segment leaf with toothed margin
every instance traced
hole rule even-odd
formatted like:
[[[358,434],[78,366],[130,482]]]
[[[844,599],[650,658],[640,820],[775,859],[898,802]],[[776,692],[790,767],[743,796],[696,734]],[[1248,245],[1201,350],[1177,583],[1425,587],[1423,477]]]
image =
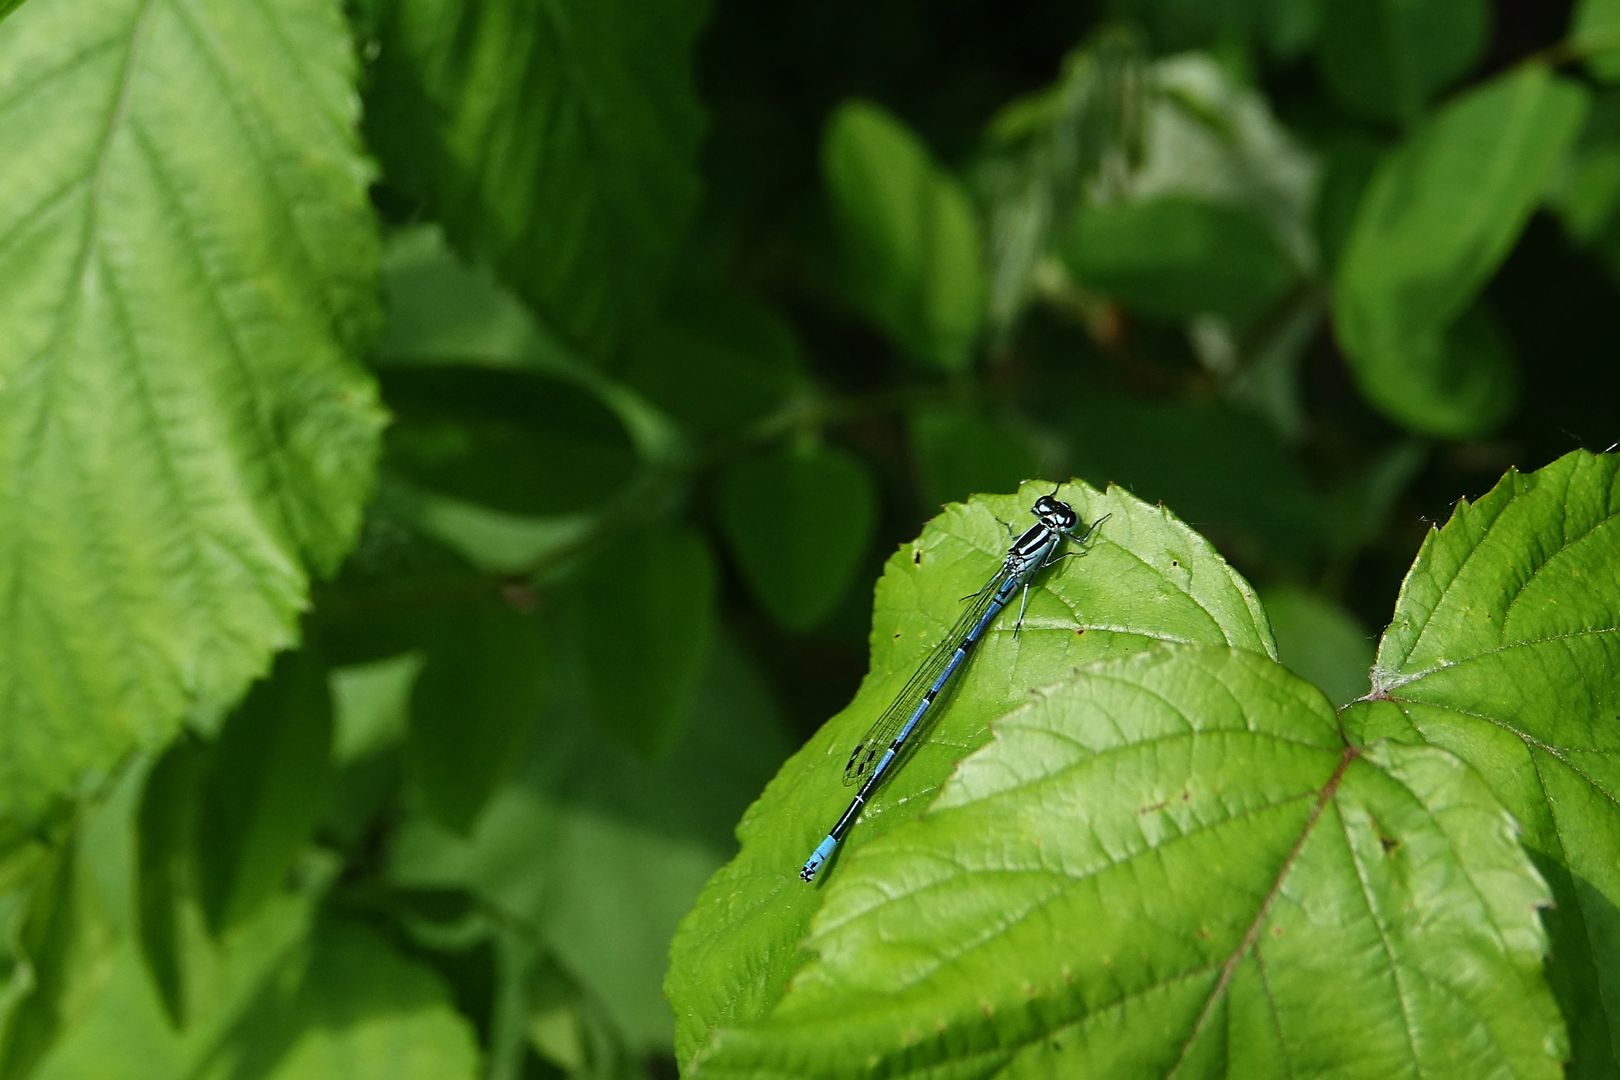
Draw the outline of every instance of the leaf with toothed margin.
[[[982,497],[950,507],[890,560],[876,590],[870,673],[852,703],[787,763],[738,826],[743,850],[709,884],[676,940],[666,989],[677,1010],[677,1056],[690,1061],[713,1029],[749,1024],[768,1014],[805,958],[798,947],[823,892],[800,883],[797,869],[850,798],[840,779],[849,751],[959,614],[962,597],[977,590],[993,572],[1007,547],[1009,528],[1021,529],[1036,498],[1053,490],[1049,483],[1029,482],[1014,496]],[[1072,482],[1057,489],[1088,524],[1107,515],[1080,557],[1063,559],[1035,580],[1021,634],[1011,634],[1014,611],[994,623],[913,753],[880,790],[825,880],[834,891],[860,872],[852,858],[863,846],[916,817],[966,753],[988,741],[987,724],[1026,698],[1031,689],[1066,677],[1078,664],[1139,653],[1167,641],[1225,646],[1274,659],[1275,645],[1252,589],[1198,535],[1161,507],[1150,506],[1119,488],[1103,492]]]
[[[1444,527],[1429,533],[1403,585],[1392,622],[1379,645],[1370,699],[1347,708],[1342,721],[1353,739],[1366,743],[1383,736],[1444,747],[1474,766],[1524,828],[1523,840],[1552,886],[1556,906],[1546,915],[1555,960],[1549,975],[1569,1023],[1574,1055],[1570,1076],[1614,1076],[1620,1069],[1620,863],[1613,854],[1620,849],[1620,455],[1574,452],[1531,474],[1512,473],[1477,502],[1462,501]]]
[[[238,0],[232,3],[54,0],[26,5],[5,20],[0,38],[0,421],[0,840],[32,826],[61,800],[96,784],[131,746],[162,744],[188,709],[228,703],[294,638],[312,572],[329,572],[352,544],[372,481],[382,417],[371,382],[353,359],[368,347],[377,325],[375,220],[365,193],[371,170],[358,148],[352,43],[340,6],[325,0]]]
[[[1261,651],[1178,643],[1086,666],[994,721],[992,740],[961,763],[925,814],[888,828],[851,852],[810,924],[797,969],[767,1010],[717,1026],[687,1048],[687,1074],[695,1078],[1131,1076],[1560,1076],[1565,1046],[1558,1010],[1540,972],[1546,941],[1537,917],[1548,891],[1516,841],[1514,823],[1472,768],[1437,748],[1388,743],[1364,749],[1345,744],[1326,699]]]

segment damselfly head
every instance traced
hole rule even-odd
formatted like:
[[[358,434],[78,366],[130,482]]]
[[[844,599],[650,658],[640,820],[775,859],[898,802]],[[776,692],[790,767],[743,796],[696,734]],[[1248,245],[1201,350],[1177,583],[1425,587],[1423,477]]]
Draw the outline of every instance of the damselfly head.
[[[1079,517],[1069,504],[1057,499],[1054,494],[1041,496],[1034,505],[1031,512],[1044,524],[1058,531],[1066,533],[1070,532],[1078,525]]]

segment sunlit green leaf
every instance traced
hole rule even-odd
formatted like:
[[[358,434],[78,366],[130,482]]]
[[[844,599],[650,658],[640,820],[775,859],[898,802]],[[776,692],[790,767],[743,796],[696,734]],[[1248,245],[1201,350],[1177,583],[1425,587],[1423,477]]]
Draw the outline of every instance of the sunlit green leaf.
[[[434,0],[366,0],[378,52],[367,102],[366,127],[392,182],[429,204],[460,251],[490,264],[555,328],[596,355],[609,350],[650,310],[673,265],[677,247],[700,194],[695,162],[704,119],[693,88],[690,52],[706,6],[698,0],[681,0],[652,8],[624,1],[548,0],[537,4],[443,5]]]
[[[988,497],[952,506],[890,560],[876,593],[871,670],[854,700],[788,762],[738,827],[743,851],[711,880],[676,941],[667,988],[676,1005],[678,1057],[688,1062],[713,1028],[750,1023],[772,1009],[787,981],[806,959],[799,946],[821,894],[798,879],[798,868],[850,798],[840,779],[850,749],[959,614],[962,597],[977,590],[997,567],[1009,541],[1005,522],[1028,521],[1029,507],[1052,486],[1033,481],[1014,496]],[[1076,483],[1058,489],[1088,524],[1106,515],[1084,556],[1066,559],[1044,574],[1030,593],[1022,631],[1015,638],[1009,615],[993,625],[920,745],[878,794],[846,845],[849,863],[833,862],[826,880],[834,889],[861,849],[917,818],[966,754],[989,741],[988,722],[1027,699],[1031,689],[1068,676],[1080,662],[1138,654],[1168,640],[1220,644],[1270,657],[1274,647],[1254,593],[1201,538],[1161,508],[1148,506],[1118,488],[1102,493]]]
[[[1418,1074],[1559,1076],[1563,1026],[1540,972],[1546,944],[1537,916],[1547,889],[1516,842],[1513,823],[1471,768],[1440,750],[1394,745],[1358,750],[1345,745],[1326,700],[1263,654],[1238,648],[1177,645],[1143,656],[1085,666],[995,721],[991,742],[959,765],[928,810],[861,846],[829,881],[804,943],[808,959],[768,1016],[714,1032],[688,1069],[695,1077],[832,1075],[858,1069],[911,1077],[970,1064],[975,1075],[1385,1076]],[[1321,1008],[1321,986],[1335,986],[1335,1008]]]
[[[1380,644],[1372,676],[1373,702],[1355,705],[1344,717],[1347,730],[1363,741],[1386,735],[1444,747],[1473,765],[1520,822],[1524,841],[1553,887],[1555,906],[1546,916],[1557,963],[1551,975],[1570,1026],[1576,1056],[1571,1076],[1604,1076],[1620,1068],[1620,940],[1620,797],[1620,573],[1620,456],[1573,453],[1532,474],[1512,473],[1478,502],[1461,502],[1445,527],[1429,533],[1402,587],[1395,615]]]
[[[747,580],[774,620],[786,627],[805,631],[823,619],[838,605],[870,544],[877,502],[873,483],[862,460],[834,446],[799,448],[738,461],[723,474],[718,495],[722,526]]]
[[[370,381],[352,361],[374,333],[376,246],[365,190],[370,170],[357,148],[350,36],[338,7],[323,0],[186,5],[58,0],[26,6],[5,20],[0,45],[0,336],[0,725],[0,833],[10,835],[137,743],[166,739],[189,704],[230,702],[294,636],[311,569],[329,572],[352,542],[371,482],[380,416]]]
[[[1488,345],[1482,324],[1456,325],[1546,192],[1554,171],[1578,132],[1587,106],[1582,89],[1530,64],[1475,89],[1447,106],[1380,165],[1361,203],[1337,271],[1334,327],[1365,395],[1393,418],[1421,431],[1452,436],[1486,431],[1501,419],[1512,400],[1511,375],[1503,348]]]
[[[822,166],[843,254],[844,290],[849,299],[882,327],[902,349],[919,359],[957,370],[969,364],[985,318],[986,293],[980,227],[962,184],[932,159],[925,145],[896,118],[872,103],[850,102],[840,107],[828,121],[822,151]]]

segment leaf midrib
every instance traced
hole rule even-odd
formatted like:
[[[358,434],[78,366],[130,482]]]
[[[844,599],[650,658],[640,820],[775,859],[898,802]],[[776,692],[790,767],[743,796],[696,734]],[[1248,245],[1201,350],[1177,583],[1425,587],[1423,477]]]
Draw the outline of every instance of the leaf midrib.
[[[1276,873],[1273,882],[1243,938],[1224,963],[1220,977],[1212,988],[1198,1017],[1182,1044],[1176,1061],[1165,1076],[1172,1077],[1178,1073],[1225,993],[1241,961],[1250,953],[1263,930],[1266,919],[1280,894],[1283,885],[1302,852],[1324,810],[1335,794],[1349,766],[1361,753],[1355,746],[1346,746],[1334,771],[1318,793],[1316,802],[1295,843]]]

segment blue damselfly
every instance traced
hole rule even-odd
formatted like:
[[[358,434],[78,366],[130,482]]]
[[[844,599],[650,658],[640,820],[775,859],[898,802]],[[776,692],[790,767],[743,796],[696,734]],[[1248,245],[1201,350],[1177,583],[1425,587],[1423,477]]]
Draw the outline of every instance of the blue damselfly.
[[[979,591],[966,599],[966,606],[951,630],[929,654],[890,706],[881,714],[851,753],[844,771],[845,786],[862,785],[849,806],[802,867],[800,877],[808,883],[829,860],[937,698],[958,671],[991,622],[1021,589],[1023,596],[1015,631],[1022,625],[1030,582],[1037,572],[1062,556],[1057,553],[1065,537],[1072,535],[1080,520],[1070,505],[1057,499],[1055,491],[1036,500],[1031,512],[1038,521],[1011,544],[998,570]],[[1080,544],[1102,522],[1099,518],[1079,539]]]

